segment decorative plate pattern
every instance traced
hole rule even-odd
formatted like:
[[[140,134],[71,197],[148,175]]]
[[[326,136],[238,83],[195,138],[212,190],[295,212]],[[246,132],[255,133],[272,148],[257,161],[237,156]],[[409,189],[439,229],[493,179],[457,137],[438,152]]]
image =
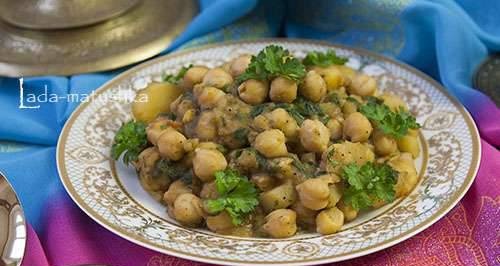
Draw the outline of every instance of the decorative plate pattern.
[[[59,140],[57,157],[60,176],[68,192],[76,203],[91,217],[106,228],[133,242],[160,252],[193,260],[223,264],[276,264],[297,265],[316,264],[344,260],[372,253],[400,242],[422,231],[447,213],[463,196],[473,181],[478,168],[480,152],[479,137],[473,121],[464,108],[437,83],[413,68],[367,51],[310,41],[273,39],[220,44],[180,52],[156,59],[131,69],[106,84],[76,110],[66,124]],[[409,104],[411,110],[423,126],[421,133],[422,156],[416,161],[421,181],[410,195],[378,210],[362,214],[358,219],[345,225],[340,233],[327,236],[309,233],[303,233],[288,239],[243,238],[218,235],[202,229],[192,229],[181,226],[167,216],[164,207],[147,194],[140,186],[134,170],[119,163],[115,164],[109,157],[112,138],[122,122],[130,119],[130,104],[136,91],[157,79],[165,72],[174,73],[181,67],[192,63],[211,67],[222,64],[243,53],[255,53],[270,43],[284,46],[297,56],[302,57],[309,51],[335,49],[338,54],[349,57],[348,65],[377,78],[380,89],[398,94]],[[117,101],[116,95],[133,97],[120,97],[121,101]]]

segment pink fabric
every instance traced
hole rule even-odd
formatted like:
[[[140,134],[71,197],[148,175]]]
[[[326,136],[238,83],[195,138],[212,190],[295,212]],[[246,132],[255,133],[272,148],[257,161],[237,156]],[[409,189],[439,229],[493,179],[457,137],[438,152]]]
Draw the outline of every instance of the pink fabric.
[[[482,159],[477,178],[463,200],[446,216],[428,229],[406,241],[385,250],[363,257],[340,263],[335,265],[371,265],[375,266],[390,265],[414,266],[447,265],[462,265],[466,266],[483,265],[500,265],[500,207],[500,180],[498,172],[500,168],[500,152],[483,140],[482,145]],[[47,222],[46,230],[39,238],[29,226],[27,252],[22,266],[63,266],[79,264],[97,263],[120,266],[137,266],[141,265],[154,266],[191,266],[203,264],[157,253],[136,245],[115,235],[97,224],[77,208],[65,194],[63,199],[56,200],[47,210]]]

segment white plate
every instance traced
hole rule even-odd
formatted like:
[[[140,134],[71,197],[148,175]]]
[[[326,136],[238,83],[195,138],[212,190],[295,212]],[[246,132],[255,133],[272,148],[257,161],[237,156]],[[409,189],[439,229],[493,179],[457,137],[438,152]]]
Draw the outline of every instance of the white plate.
[[[362,256],[394,245],[420,232],[444,216],[463,196],[474,180],[480,161],[480,143],[478,133],[473,121],[467,111],[436,82],[413,68],[367,51],[341,46],[302,40],[265,39],[261,40],[218,44],[180,52],[155,59],[128,70],[101,87],[88,101],[80,105],[66,123],[59,140],[57,152],[57,161],[60,177],[69,194],[82,210],[97,222],[111,231],[137,244],[163,253],[198,261],[222,264],[272,264],[301,265],[334,262]],[[157,79],[165,72],[174,73],[184,65],[192,64],[213,67],[222,64],[243,53],[256,53],[269,44],[282,45],[295,55],[302,58],[308,51],[334,49],[338,54],[349,57],[348,65],[376,77],[381,91],[390,91],[402,97],[408,104],[422,126],[421,135],[422,156],[416,161],[421,181],[410,195],[378,210],[365,213],[354,221],[345,225],[342,231],[334,235],[302,234],[285,239],[242,238],[218,235],[203,229],[192,229],[181,226],[167,216],[164,206],[156,202],[141,187],[134,170],[110,159],[110,149],[114,134],[123,122],[131,119],[130,104],[136,91]]]

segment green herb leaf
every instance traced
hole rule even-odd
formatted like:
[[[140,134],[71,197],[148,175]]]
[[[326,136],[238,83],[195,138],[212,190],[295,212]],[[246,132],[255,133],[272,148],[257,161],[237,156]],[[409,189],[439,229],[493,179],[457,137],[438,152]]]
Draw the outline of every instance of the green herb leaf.
[[[215,173],[215,180],[217,191],[220,196],[216,199],[210,199],[205,201],[205,205],[210,213],[214,214],[224,210],[231,216],[232,222],[235,225],[240,225],[244,220],[256,207],[259,203],[258,198],[258,193],[253,183],[252,183],[245,177],[241,175],[236,171],[231,169],[227,169],[223,171],[219,171]]]
[[[340,57],[336,55],[335,51],[331,50],[329,50],[325,53],[319,52],[311,52],[307,54],[303,61],[303,64],[307,66],[317,66],[326,67],[332,65],[344,65],[348,60],[348,59],[344,57]]]
[[[414,117],[408,112],[401,108],[396,112],[391,111],[389,107],[382,103],[378,103],[374,101],[369,101],[365,104],[360,106],[359,111],[374,123],[380,129],[386,134],[392,135],[394,137],[398,139],[401,138],[407,134],[409,129],[416,129],[421,127],[416,121],[415,117]]]
[[[344,198],[347,203],[357,210],[371,207],[376,201],[381,200],[386,202],[390,202],[394,201],[395,197],[394,185],[396,184],[398,173],[387,164],[379,164],[368,162],[362,166],[352,163],[345,166],[343,168],[342,176],[346,183],[348,184],[344,192]]]
[[[172,84],[178,85],[183,78],[186,73],[193,65],[191,63],[190,65],[186,67],[182,67],[176,75],[170,74],[164,75],[163,80],[163,81],[168,82]]]
[[[303,79],[306,73],[304,65],[297,59],[292,56],[289,51],[280,46],[270,45],[259,52],[257,56],[252,56],[251,62],[245,72],[238,77],[237,81],[240,82],[250,79],[265,80],[280,76],[296,81]]]
[[[121,155],[124,154],[122,159],[125,164],[129,164],[129,162],[135,161],[138,159],[138,155],[146,148],[148,144],[146,132],[146,124],[142,122],[130,121],[123,124],[114,137],[114,141],[111,150],[111,155],[114,160],[118,160]]]

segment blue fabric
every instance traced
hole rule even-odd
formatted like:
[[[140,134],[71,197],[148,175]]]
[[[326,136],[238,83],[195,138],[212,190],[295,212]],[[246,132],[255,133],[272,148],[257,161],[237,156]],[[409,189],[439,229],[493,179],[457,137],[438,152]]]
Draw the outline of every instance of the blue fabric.
[[[187,28],[163,53],[197,45],[227,40],[280,36],[319,39],[365,48],[398,58],[418,68],[439,80],[467,107],[479,124],[483,138],[496,146],[500,145],[500,132],[481,125],[499,124],[498,116],[494,117],[483,111],[488,108],[498,112],[498,108],[483,94],[471,88],[471,78],[474,70],[489,52],[500,50],[500,1],[456,0],[458,1],[364,0],[355,1],[341,0],[336,1],[320,0],[261,1],[253,0],[200,0],[200,13]],[[53,195],[63,191],[57,172],[55,161],[55,147],[61,127],[78,103],[65,101],[42,103],[38,109],[19,109],[19,79],[0,78],[0,113],[3,121],[0,125],[0,140],[14,141],[23,145],[7,146],[1,143],[0,156],[0,170],[6,174],[19,194],[29,221],[37,231],[44,230],[40,222],[47,202],[53,199]],[[47,87],[47,93],[64,97],[69,94],[87,94],[127,68],[99,73],[75,75],[70,77],[46,77],[28,78],[24,80],[24,93],[43,92]],[[39,104],[23,103],[32,107]]]

